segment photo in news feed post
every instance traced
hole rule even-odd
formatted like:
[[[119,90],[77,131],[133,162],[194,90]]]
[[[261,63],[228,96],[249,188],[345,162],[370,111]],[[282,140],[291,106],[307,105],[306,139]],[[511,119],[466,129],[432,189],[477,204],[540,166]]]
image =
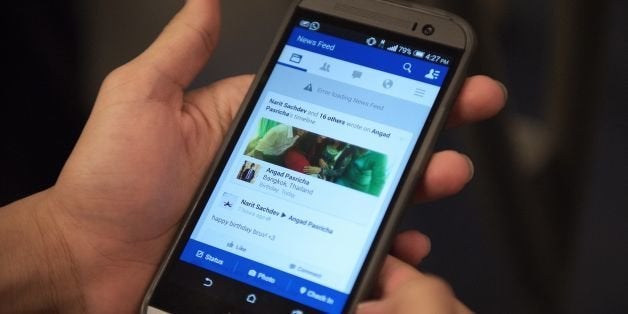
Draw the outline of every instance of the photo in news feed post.
[[[387,156],[381,153],[366,149],[332,138],[321,135],[261,117],[256,134],[250,139],[245,151],[245,155],[333,183],[376,196],[379,196],[385,184],[387,175]]]

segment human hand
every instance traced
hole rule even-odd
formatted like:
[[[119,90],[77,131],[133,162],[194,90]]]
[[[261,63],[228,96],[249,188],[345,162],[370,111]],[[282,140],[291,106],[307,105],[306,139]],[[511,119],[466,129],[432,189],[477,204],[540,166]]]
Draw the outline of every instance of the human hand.
[[[306,174],[318,174],[321,172],[321,168],[320,167],[312,166],[306,166],[303,168],[303,172]]]
[[[416,231],[407,231],[398,235],[392,249],[392,256],[388,256],[379,275],[376,287],[376,294],[374,298],[359,304],[356,314],[373,314],[390,313],[401,314],[428,313],[453,314],[472,313],[469,309],[457,299],[449,285],[444,281],[436,276],[423,274],[411,265],[416,265],[430,253],[430,241],[426,236]]]
[[[17,233],[45,230],[40,236],[45,243],[37,250],[24,255],[40,256],[42,250],[50,250],[45,255],[60,255],[42,261],[41,269],[54,269],[55,279],[37,278],[38,289],[6,289],[16,291],[32,290],[33,298],[57,308],[44,310],[45,312],[137,313],[144,292],[177,228],[185,210],[216,152],[251,81],[252,75],[230,78],[187,93],[186,88],[207,61],[217,41],[219,22],[219,0],[189,0],[155,42],[139,57],[111,73],[102,85],[91,115],[82,134],[55,185],[42,193],[3,209],[2,213],[11,214],[23,225]],[[11,304],[16,308],[13,312],[39,310],[34,301],[27,304],[0,301],[0,305]],[[0,265],[22,263],[3,253]],[[38,282],[64,283],[47,286]],[[37,219],[22,218],[26,212]],[[19,301],[23,294],[12,299]]]
[[[61,312],[71,309],[81,312],[104,313],[136,312],[146,289],[181,220],[194,193],[225,135],[251,81],[252,76],[242,76],[217,82],[205,88],[189,91],[185,89],[207,61],[217,41],[219,13],[217,0],[188,0],[183,8],[153,44],[139,57],[111,73],[103,84],[88,122],[55,186],[35,196],[2,209],[2,213],[11,217],[18,216],[15,233],[31,232],[41,243],[38,247],[25,245],[26,249],[40,249],[47,257],[42,264],[32,266],[55,271],[41,276],[56,276],[28,283],[39,286],[30,290],[40,302],[47,302]],[[469,180],[472,170],[467,158],[455,152],[449,151],[434,154],[418,192],[420,200],[436,199],[456,192]],[[483,119],[494,115],[503,105],[504,95],[499,85],[490,78],[479,76],[468,79],[452,114],[452,123],[461,124]],[[20,263],[9,254],[3,254],[0,265]],[[20,309],[20,296],[16,296],[13,306]],[[4,224],[17,220],[5,219]],[[55,282],[42,286],[40,282]]]
[[[357,314],[377,314],[386,313],[405,314],[426,313],[455,314],[472,313],[467,307],[456,298],[450,286],[443,280],[434,276],[421,273],[411,266],[392,256],[388,256],[383,268],[379,276],[379,295],[375,300],[364,302],[358,306]]]
[[[322,159],[319,159],[319,164],[320,168],[327,169],[329,167],[327,163]]]

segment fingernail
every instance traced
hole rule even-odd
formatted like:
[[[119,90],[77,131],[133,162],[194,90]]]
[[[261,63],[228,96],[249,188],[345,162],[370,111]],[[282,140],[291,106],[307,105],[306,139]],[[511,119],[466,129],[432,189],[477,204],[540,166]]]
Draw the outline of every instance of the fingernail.
[[[462,154],[462,155],[466,160],[469,166],[469,171],[468,178],[467,182],[471,181],[474,176],[474,164],[470,157],[465,154]]]
[[[507,102],[509,97],[509,93],[507,88],[501,81],[497,80],[494,81],[499,85],[502,90],[504,97],[504,103],[506,103]]]

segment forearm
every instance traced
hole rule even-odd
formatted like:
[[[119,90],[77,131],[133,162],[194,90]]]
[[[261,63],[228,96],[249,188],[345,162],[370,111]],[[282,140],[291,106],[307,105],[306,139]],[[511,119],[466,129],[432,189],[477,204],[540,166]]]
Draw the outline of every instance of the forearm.
[[[66,245],[61,231],[55,221],[54,212],[50,206],[45,191],[0,208],[0,303],[4,311],[12,313],[31,312],[63,312],[68,313],[83,312],[78,279],[74,274],[71,254]]]

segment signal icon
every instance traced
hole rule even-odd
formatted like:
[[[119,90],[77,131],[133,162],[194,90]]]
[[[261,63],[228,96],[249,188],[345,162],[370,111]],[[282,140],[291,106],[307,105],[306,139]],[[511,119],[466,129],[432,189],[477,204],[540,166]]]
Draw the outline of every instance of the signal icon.
[[[397,52],[397,51],[399,47],[399,45],[395,45],[388,47],[387,50],[393,52]]]

